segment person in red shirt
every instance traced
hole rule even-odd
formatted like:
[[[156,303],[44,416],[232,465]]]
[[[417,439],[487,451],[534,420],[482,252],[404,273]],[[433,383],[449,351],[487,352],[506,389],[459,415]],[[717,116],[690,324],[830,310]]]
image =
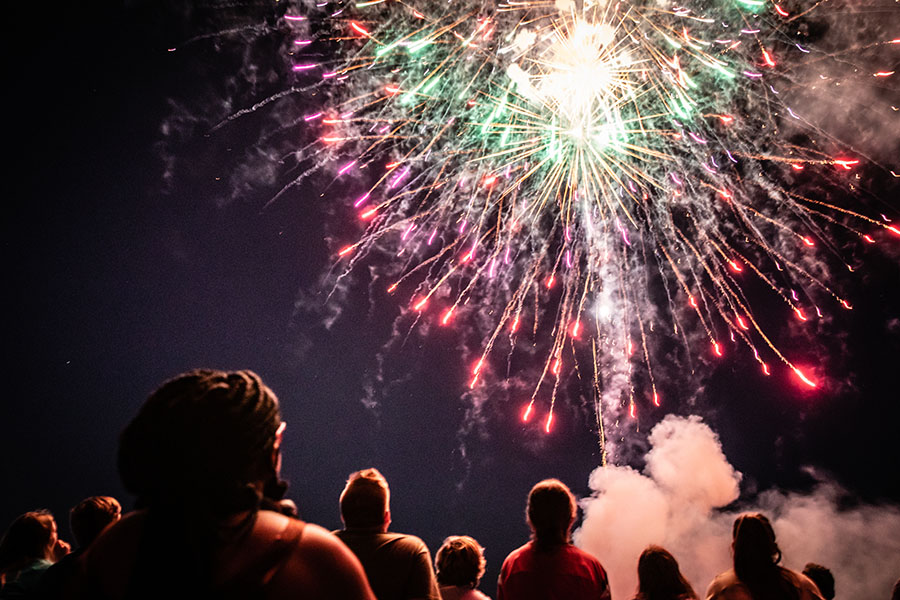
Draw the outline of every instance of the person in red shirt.
[[[571,530],[576,516],[576,504],[574,496],[566,485],[555,479],[547,479],[536,484],[530,492],[527,505],[527,520],[532,532],[531,540],[511,553],[504,561],[498,584],[498,600],[610,600],[611,596],[607,573],[596,558],[572,545],[570,541]]]

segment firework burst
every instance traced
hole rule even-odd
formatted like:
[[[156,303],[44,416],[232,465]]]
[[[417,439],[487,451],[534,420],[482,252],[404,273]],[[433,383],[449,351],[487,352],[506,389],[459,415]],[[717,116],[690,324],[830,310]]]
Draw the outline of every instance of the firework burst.
[[[853,154],[826,154],[824,145],[796,143],[798,131],[807,140],[828,136],[785,102],[783,90],[797,85],[797,72],[815,52],[791,34],[804,8],[757,0],[733,0],[723,3],[516,1],[490,3],[426,0],[367,0],[288,7],[282,17],[291,34],[289,59],[300,85],[290,91],[314,94],[317,108],[296,121],[318,139],[299,154],[333,177],[340,194],[363,185],[345,204],[360,220],[362,233],[334,250],[344,274],[375,251],[392,256],[388,291],[420,317],[447,326],[477,311],[489,322],[471,371],[470,388],[482,386],[499,342],[510,353],[527,344],[540,354],[540,364],[521,414],[525,421],[540,413],[549,432],[560,383],[575,372],[596,392],[598,412],[634,416],[641,406],[660,406],[654,338],[679,338],[690,352],[715,358],[743,346],[765,376],[781,367],[810,389],[822,384],[819,377],[797,365],[775,344],[758,319],[745,287],[761,285],[782,301],[785,313],[802,323],[851,306],[819,267],[819,246],[831,247],[828,226],[838,226],[870,244],[885,232],[900,234],[887,218],[875,219],[784,185],[794,177],[852,172],[861,160]],[[579,356],[593,367],[589,377],[578,366]]]

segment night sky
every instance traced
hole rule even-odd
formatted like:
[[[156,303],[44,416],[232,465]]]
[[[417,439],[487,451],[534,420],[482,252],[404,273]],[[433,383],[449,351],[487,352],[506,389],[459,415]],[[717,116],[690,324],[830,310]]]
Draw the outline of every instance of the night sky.
[[[210,150],[203,139],[183,144],[181,160],[197,152],[197,170],[165,185],[160,126],[172,113],[171,98],[197,98],[196,62],[204,60],[202,44],[192,47],[191,61],[167,49],[196,34],[203,10],[188,16],[161,3],[138,1],[80,8],[71,2],[18,7],[7,25],[19,31],[6,45],[6,198],[3,221],[4,396],[0,409],[0,522],[4,527],[19,513],[43,506],[53,510],[64,524],[68,508],[87,495],[111,494],[130,504],[114,470],[117,435],[152,389],[167,377],[196,366],[255,369],[280,397],[286,422],[284,472],[304,518],[332,529],[340,526],[337,499],[348,473],[376,465],[391,483],[394,530],[420,535],[434,552],[447,534],[472,534],[486,547],[489,569],[483,589],[491,594],[502,557],[528,537],[523,517],[526,491],[541,478],[559,476],[580,496],[588,494],[587,477],[601,460],[592,416],[583,409],[562,407],[551,436],[539,436],[518,421],[519,403],[490,413],[484,431],[461,436],[467,372],[458,355],[454,333],[433,330],[428,336],[413,335],[387,355],[396,382],[381,390],[378,410],[366,410],[361,401],[396,312],[387,298],[369,298],[364,283],[352,292],[330,330],[294,309],[298,297],[324,298],[315,285],[329,260],[319,196],[307,188],[265,207],[274,190],[256,189],[222,206],[229,159],[214,160],[229,144]],[[821,392],[805,393],[786,376],[761,377],[757,365],[740,352],[726,358],[690,389],[665,386],[668,411],[701,414],[720,435],[726,456],[744,475],[744,494],[774,487],[803,490],[813,483],[803,466],[812,465],[865,501],[900,504],[900,479],[897,468],[900,410],[897,376],[900,354],[900,238],[882,237],[884,250],[852,246],[858,273],[841,280],[855,308],[837,315],[820,355],[833,384]],[[883,174],[870,174],[884,212],[897,218],[898,188]],[[664,413],[643,415],[640,430],[645,433]],[[228,65],[210,64],[210,76]]]

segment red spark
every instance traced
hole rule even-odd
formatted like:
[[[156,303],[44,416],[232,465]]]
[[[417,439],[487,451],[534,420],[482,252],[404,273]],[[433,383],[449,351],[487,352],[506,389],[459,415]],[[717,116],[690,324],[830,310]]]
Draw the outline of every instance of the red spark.
[[[801,370],[796,367],[791,366],[791,368],[799,379],[808,386],[812,388],[816,388],[817,384],[806,376]]]
[[[720,345],[717,341],[713,341],[712,344],[714,353],[718,356],[721,357],[723,356]]]
[[[425,297],[415,304],[413,308],[417,311],[421,311],[426,306],[427,302],[427,297]]]
[[[772,57],[764,47],[762,50],[763,59],[765,64],[770,67],[775,67],[776,64]]]
[[[355,245],[349,245],[340,250],[338,254],[340,256],[344,256],[352,251],[355,247]]]
[[[846,170],[851,170],[851,167],[858,164],[860,162],[859,160],[839,159],[834,159],[834,163],[842,167]]]
[[[527,406],[522,418],[523,422],[528,422],[533,411],[533,403],[529,403]]]
[[[354,21],[352,21],[350,25],[354,30],[361,34],[365,36],[369,36],[369,32],[358,23]]]
[[[774,4],[777,13],[783,17],[788,17],[789,13],[782,8],[782,7],[777,4]]]
[[[572,327],[571,333],[573,338],[574,337],[578,337],[579,335],[581,326],[580,325],[580,321],[575,321],[575,322]]]
[[[451,318],[453,314],[454,310],[454,308],[449,308],[451,309],[447,310],[442,318],[441,323],[443,325],[447,325]]]

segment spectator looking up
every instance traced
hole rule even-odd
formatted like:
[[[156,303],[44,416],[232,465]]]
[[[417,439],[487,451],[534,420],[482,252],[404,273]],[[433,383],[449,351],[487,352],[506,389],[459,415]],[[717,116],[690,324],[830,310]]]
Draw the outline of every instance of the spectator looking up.
[[[805,575],[815,583],[819,590],[822,596],[826,600],[833,600],[835,596],[835,583],[833,575],[829,569],[821,565],[814,563],[807,563],[801,573]]]
[[[823,600],[816,585],[806,576],[778,565],[782,557],[781,552],[777,545],[774,531],[767,517],[760,513],[740,515],[734,522],[732,547],[734,568],[719,575],[710,583],[706,595],[708,600]]]
[[[440,595],[432,566],[429,550],[422,540],[415,536],[388,532],[391,521],[390,502],[390,491],[386,480],[377,469],[369,468],[351,474],[340,497],[340,508],[344,529],[334,533],[356,554],[363,566],[370,584],[378,600],[410,600],[415,599],[440,600]]]
[[[442,600],[491,600],[487,596],[476,589],[485,571],[486,562],[483,553],[483,549],[476,540],[468,536],[451,536],[446,538],[435,556],[435,570]]]
[[[118,600],[122,598],[236,598],[275,599],[285,598],[374,600],[358,561],[336,538],[318,526],[295,520],[273,510],[287,486],[280,478],[280,447],[284,430],[275,394],[251,371],[196,370],[169,380],[151,395],[120,437],[119,469],[125,488],[136,495],[138,510],[123,517],[91,545],[85,556],[84,597]]]
[[[498,600],[609,600],[610,592],[607,575],[599,560],[570,544],[570,534],[576,515],[575,499],[568,487],[557,479],[547,479],[536,484],[529,494],[526,515],[532,534],[530,541],[510,554],[503,563],[498,584]]]
[[[48,510],[38,510],[25,513],[14,520],[4,534],[0,542],[0,598],[24,597],[35,590],[45,570],[70,552],[70,545],[59,538],[56,521]]]
[[[121,518],[121,505],[115,498],[108,496],[92,496],[83,500],[70,510],[69,517],[70,529],[77,545],[76,549],[48,568],[43,574],[39,587],[41,596],[57,598],[72,591],[67,591],[77,577],[82,556],[91,543],[108,527]]]
[[[660,546],[650,545],[642,553],[638,562],[638,591],[634,600],[697,600],[697,596],[692,587],[683,575],[676,560],[672,554]]]

